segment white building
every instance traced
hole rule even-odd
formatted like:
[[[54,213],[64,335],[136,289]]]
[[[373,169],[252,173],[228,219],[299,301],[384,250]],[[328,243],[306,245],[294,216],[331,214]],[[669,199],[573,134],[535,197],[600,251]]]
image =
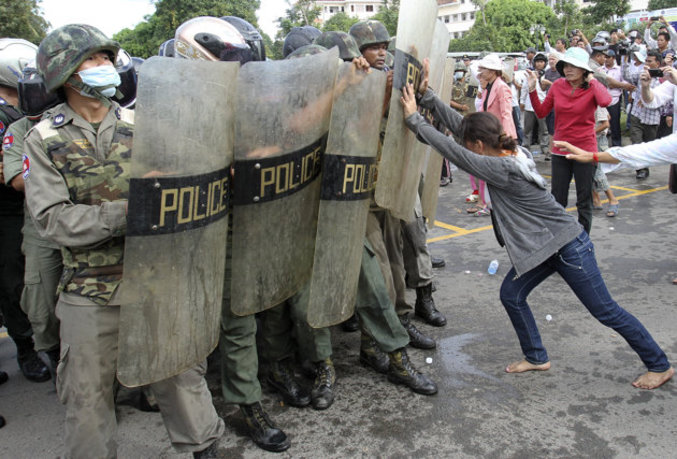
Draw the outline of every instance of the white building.
[[[375,15],[384,3],[384,0],[316,0],[315,4],[323,9],[322,10],[319,18],[321,22],[325,22],[337,13],[342,12],[352,17],[356,17],[361,20],[365,20]]]
[[[469,0],[438,0],[439,9],[438,12],[438,17],[444,21],[450,34],[451,38],[461,38],[474,24],[476,15],[480,15],[479,9]],[[648,0],[631,0],[631,12],[641,11],[646,9],[648,5]],[[590,0],[576,0],[580,8],[584,8],[590,5]],[[557,0],[534,0],[541,1],[547,5],[552,7]]]

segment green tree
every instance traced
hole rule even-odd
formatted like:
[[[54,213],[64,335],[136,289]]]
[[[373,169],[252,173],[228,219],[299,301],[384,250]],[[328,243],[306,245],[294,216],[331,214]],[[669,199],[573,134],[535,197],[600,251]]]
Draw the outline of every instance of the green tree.
[[[486,15],[485,13],[487,4],[488,4],[490,0],[471,0],[472,3],[478,8],[480,12],[480,16],[482,17],[482,25],[485,26],[487,25]]]
[[[121,43],[123,48],[133,55],[146,58],[157,53],[159,46],[168,39],[173,38],[177,27],[188,19],[200,16],[211,16],[218,17],[230,15],[240,17],[257,26],[256,13],[260,5],[260,0],[159,0],[155,3],[156,11],[133,29],[124,29],[112,37]]]
[[[298,0],[294,2],[291,0],[286,0],[289,7],[286,11],[286,16],[278,19],[280,27],[275,38],[283,41],[285,36],[295,27],[300,27],[308,25],[316,27],[321,13],[321,7],[315,5],[315,0]]]
[[[343,12],[340,12],[335,14],[328,20],[324,22],[321,29],[323,32],[328,31],[339,31],[348,32],[348,31],[352,25],[360,20],[356,17],[352,17]]]
[[[556,19],[555,15],[552,9],[542,3],[529,0],[492,0],[486,4],[485,11],[486,26],[482,21],[477,21],[466,36],[460,39],[454,40],[450,43],[450,50],[457,51],[491,51],[498,52],[521,51],[532,45],[543,49],[543,35],[548,25]]]
[[[548,28],[554,40],[559,37],[563,37],[567,36],[568,32],[582,24],[582,18],[580,10],[575,0],[558,0],[554,3],[553,8],[558,17],[552,21]]]
[[[22,38],[37,45],[44,37],[50,24],[42,17],[42,13],[39,7],[39,0],[0,0],[0,37]]]
[[[649,0],[647,8],[649,11],[661,9],[665,9],[675,7],[677,7],[677,2],[674,0]]]
[[[599,1],[594,1],[592,5],[584,9],[585,15],[585,23],[591,25],[596,25],[603,23],[613,22],[614,16],[620,17],[626,15],[630,10],[630,0],[597,0]]]
[[[400,4],[400,0],[385,0],[384,3],[379,10],[372,18],[381,22],[386,28],[391,36],[395,36],[397,29],[399,12]]]

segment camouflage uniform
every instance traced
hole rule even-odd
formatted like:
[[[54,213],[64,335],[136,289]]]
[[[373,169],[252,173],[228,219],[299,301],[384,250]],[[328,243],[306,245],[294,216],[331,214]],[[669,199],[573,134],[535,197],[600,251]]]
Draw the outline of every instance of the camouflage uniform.
[[[32,129],[26,139],[26,151],[30,165],[24,175],[28,206],[42,235],[62,246],[65,270],[60,285],[61,293],[56,308],[61,324],[61,354],[57,372],[57,389],[60,400],[66,405],[66,450],[69,457],[115,457],[116,422],[113,404],[113,385],[115,378],[120,296],[118,291],[122,270],[130,162],[133,130],[133,113],[113,105],[97,129],[65,104],[60,104]],[[194,451],[204,449],[223,433],[224,426],[214,410],[204,377],[206,366],[202,365],[151,386],[160,407],[172,443],[178,451]]]
[[[475,96],[477,92],[477,86],[470,86],[470,76],[469,72],[466,72],[462,79],[455,82],[452,89],[452,100],[457,103],[468,106],[468,111],[465,113],[473,113],[476,111],[475,102]]]
[[[36,351],[57,351],[59,344],[59,322],[55,314],[55,308],[57,287],[62,271],[62,259],[60,250],[58,245],[40,237],[28,210],[24,209],[22,250],[25,257],[24,287],[21,297],[21,306],[31,323],[33,330]],[[26,117],[12,124],[6,133],[3,147],[5,171],[5,178],[8,183],[15,177],[22,173],[24,149],[24,136],[36,122]]]

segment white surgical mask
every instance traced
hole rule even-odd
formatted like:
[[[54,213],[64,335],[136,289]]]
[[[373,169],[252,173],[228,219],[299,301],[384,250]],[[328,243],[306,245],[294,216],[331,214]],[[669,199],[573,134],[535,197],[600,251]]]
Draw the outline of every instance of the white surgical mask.
[[[118,73],[114,66],[110,65],[101,65],[77,72],[84,84],[97,89],[100,93],[106,97],[111,97],[115,95],[116,91],[116,87],[120,85],[121,81]]]
[[[463,78],[464,74],[464,72],[462,71],[458,71],[454,73],[454,76],[455,80],[459,80]]]

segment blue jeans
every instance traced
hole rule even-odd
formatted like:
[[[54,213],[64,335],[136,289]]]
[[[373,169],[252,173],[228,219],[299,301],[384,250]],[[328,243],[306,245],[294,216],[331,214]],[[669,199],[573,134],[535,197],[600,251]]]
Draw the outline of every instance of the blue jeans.
[[[558,272],[593,316],[603,324],[619,333],[639,356],[649,371],[662,372],[671,367],[666,356],[642,324],[631,314],[619,306],[611,297],[602,278],[596,262],[593,244],[584,230],[579,236],[564,246],[554,255],[537,267],[517,278],[514,268],[509,271],[501,286],[500,297],[517,334],[525,359],[532,364],[542,364],[549,361],[532,313],[526,300],[530,292],[554,272]]]

